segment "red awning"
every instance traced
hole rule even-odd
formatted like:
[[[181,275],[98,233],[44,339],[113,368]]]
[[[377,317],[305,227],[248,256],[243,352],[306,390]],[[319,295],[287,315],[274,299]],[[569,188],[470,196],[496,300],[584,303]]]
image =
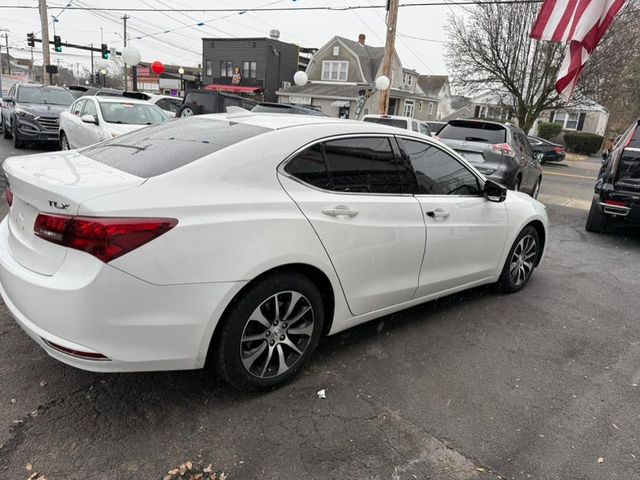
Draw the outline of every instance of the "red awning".
[[[220,91],[236,93],[243,93],[256,92],[262,89],[259,87],[253,87],[234,85],[213,84],[205,86],[205,90],[216,91]]]

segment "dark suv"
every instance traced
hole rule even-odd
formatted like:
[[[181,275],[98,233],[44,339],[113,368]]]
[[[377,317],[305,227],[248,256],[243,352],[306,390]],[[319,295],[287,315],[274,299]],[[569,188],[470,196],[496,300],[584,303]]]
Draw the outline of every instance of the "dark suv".
[[[635,224],[640,226],[640,119],[632,124],[617,140],[613,147],[604,160],[595,185],[595,191],[586,224],[586,230],[592,232],[603,233],[612,221],[620,220]]]
[[[297,114],[319,116],[328,116],[320,110],[318,108],[306,105],[292,104],[279,103],[265,102],[261,102],[251,110],[255,112],[266,113],[274,113]]]
[[[16,84],[9,90],[8,95],[3,98],[3,106],[0,117],[0,127],[5,139],[13,138],[14,148],[23,148],[27,143],[40,142],[58,143],[59,117],[61,112],[74,102],[75,98],[66,88],[33,84]]]
[[[524,132],[514,125],[482,120],[451,120],[436,133],[440,140],[457,152],[488,178],[493,180],[510,189],[523,191],[537,198],[542,178],[542,170],[539,159],[539,155],[534,155],[532,148]]]
[[[225,113],[228,106],[235,106],[250,110],[259,103],[250,99],[235,95],[217,91],[195,90],[187,90],[182,104],[176,112],[176,117],[184,117],[203,114],[220,113]]]

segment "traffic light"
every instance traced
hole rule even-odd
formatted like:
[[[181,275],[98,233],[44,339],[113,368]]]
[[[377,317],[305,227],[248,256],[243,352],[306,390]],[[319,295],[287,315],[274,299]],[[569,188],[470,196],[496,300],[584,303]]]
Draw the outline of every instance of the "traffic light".
[[[35,40],[34,33],[29,33],[27,34],[27,38],[28,46],[30,47],[34,47],[35,45]]]
[[[61,38],[57,35],[55,35],[54,38],[54,50],[57,52],[62,52]]]
[[[109,59],[109,52],[107,44],[101,44],[101,54],[102,58],[106,60]]]

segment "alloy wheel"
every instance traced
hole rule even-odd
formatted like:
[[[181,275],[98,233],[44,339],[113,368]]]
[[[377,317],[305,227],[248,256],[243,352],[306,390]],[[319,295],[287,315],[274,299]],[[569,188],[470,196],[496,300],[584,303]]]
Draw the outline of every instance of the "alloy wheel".
[[[247,321],[242,334],[240,345],[240,352],[242,363],[247,372],[259,378],[268,378],[282,375],[294,366],[302,356],[310,343],[314,328],[314,313],[310,302],[304,295],[294,291],[282,291],[270,296],[256,308]]]
[[[540,180],[537,181],[532,194],[532,198],[536,199],[538,198],[541,184]]]
[[[188,107],[181,111],[181,117],[187,117],[194,116],[194,111],[190,108]]]
[[[534,267],[534,263],[537,253],[537,243],[535,239],[532,235],[526,235],[521,238],[513,252],[510,263],[510,276],[511,280],[515,286],[518,286],[525,282],[531,274]]]

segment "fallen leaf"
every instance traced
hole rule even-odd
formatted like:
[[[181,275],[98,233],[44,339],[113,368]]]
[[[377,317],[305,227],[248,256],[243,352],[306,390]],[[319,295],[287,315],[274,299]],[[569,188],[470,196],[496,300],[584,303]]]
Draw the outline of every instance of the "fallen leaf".
[[[45,381],[41,381],[40,383],[40,387],[43,387],[47,385],[47,382]]]
[[[179,472],[181,476],[185,474],[187,469],[186,468],[186,467],[183,463],[179,468]]]
[[[174,475],[168,474],[163,477],[163,480],[172,480],[173,476]]]
[[[23,420],[13,420],[13,423],[18,424],[23,423]]]
[[[12,404],[14,404],[18,401],[14,398],[12,398],[11,401]]]
[[[318,391],[317,394],[320,400],[321,399],[326,399],[326,390],[324,389],[322,389]]]
[[[25,467],[26,470],[28,471],[32,471],[33,469],[33,467],[31,463],[27,463]]]
[[[168,474],[172,475],[176,475],[180,473],[180,470],[177,468],[171,470],[170,471],[169,469]]]
[[[481,467],[477,467],[474,469],[480,472],[485,472],[486,470],[486,469]]]
[[[208,466],[203,469],[204,474],[205,473],[209,473],[213,471],[212,466],[212,464],[209,464]]]
[[[603,457],[599,457],[597,461],[598,464],[600,464],[604,463],[604,459]]]
[[[35,472],[31,474],[27,479],[28,480],[33,480],[38,474],[38,472]]]
[[[201,473],[197,473],[199,474],[195,474],[192,478],[194,480],[200,480],[203,476],[203,474]]]
[[[187,461],[186,463],[185,461],[185,465],[188,470],[191,470],[193,465],[191,461]]]
[[[612,425],[616,430],[620,430],[620,429],[616,424],[612,424]]]

